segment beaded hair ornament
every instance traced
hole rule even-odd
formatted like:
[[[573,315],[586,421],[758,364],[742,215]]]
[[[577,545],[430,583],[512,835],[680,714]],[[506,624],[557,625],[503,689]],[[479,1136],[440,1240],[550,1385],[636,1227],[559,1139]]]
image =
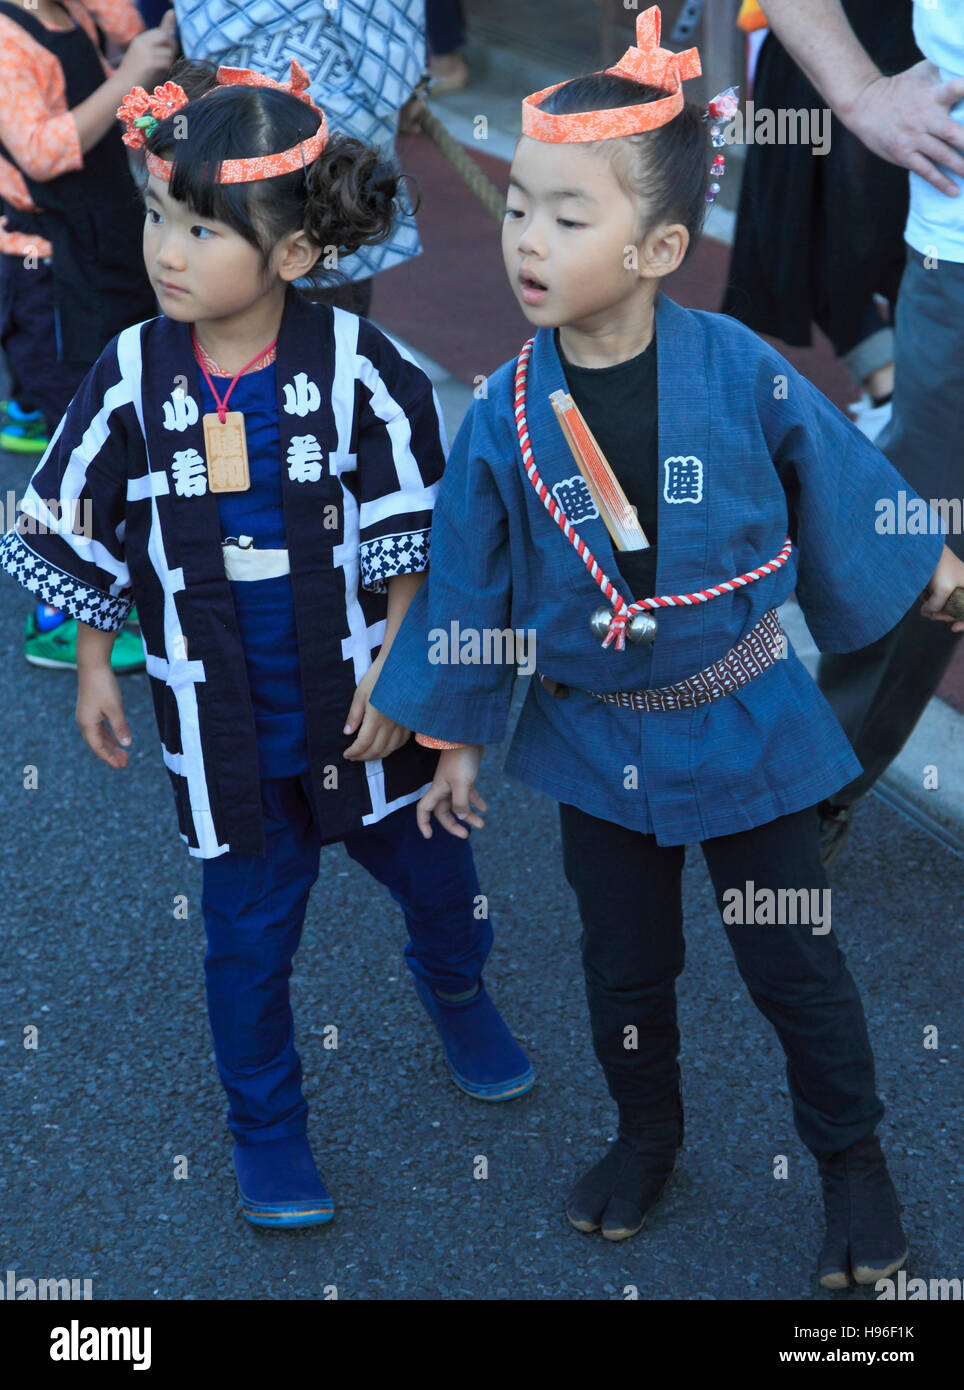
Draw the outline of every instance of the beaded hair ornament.
[[[301,65],[292,59],[290,79],[282,84],[261,73],[249,69],[218,67],[216,74],[217,87],[248,86],[272,88],[296,97],[317,112],[320,118],[318,130],[311,136],[284,151],[274,154],[222,161],[217,172],[217,182],[223,184],[250,182],[283,175],[308,166],[317,158],[328,142],[329,134],[325,113],[309,96],[310,79]],[[134,86],[115,113],[125,126],[123,141],[133,149],[143,148],[160,123],[187,105],[190,100],[178,84],[168,81],[149,95],[143,87]],[[171,178],[173,163],[147,151],[146,160],[149,172],[166,182]]]
[[[652,6],[636,17],[636,45],[630,47],[616,65],[600,71],[664,90],[667,94],[664,98],[631,106],[576,113],[553,114],[540,108],[540,102],[565,83],[558,83],[530,94],[522,102],[522,134],[541,141],[553,143],[578,143],[617,138],[658,128],[675,118],[684,107],[682,83],[702,74],[699,52],[695,47],[678,54],[660,47],[661,18],[659,6]],[[717,150],[725,143],[720,124],[731,119],[738,108],[737,89],[729,88],[709,103],[703,118],[712,120],[711,141]],[[715,180],[725,173],[724,156],[718,153],[714,160],[707,200],[711,203],[720,190]]]

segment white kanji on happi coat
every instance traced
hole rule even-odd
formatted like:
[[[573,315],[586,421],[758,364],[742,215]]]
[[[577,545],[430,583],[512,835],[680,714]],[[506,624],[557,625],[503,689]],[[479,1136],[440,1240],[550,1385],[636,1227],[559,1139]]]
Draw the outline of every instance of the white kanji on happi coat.
[[[586,520],[597,518],[599,513],[588,486],[581,473],[557,482],[552,489],[552,493],[557,503],[566,515],[571,524],[576,525]]]
[[[323,451],[316,437],[311,434],[292,437],[286,455],[289,477],[295,482],[317,482],[321,478],[322,470]]]
[[[703,462],[695,456],[673,456],[664,460],[665,478],[663,498],[670,503],[701,502],[703,497]]]
[[[199,416],[198,404],[193,397],[186,395],[182,388],[176,388],[171,394],[170,399],[163,401],[164,429],[182,431],[197,423]]]
[[[172,462],[172,470],[175,486],[175,492],[178,496],[187,497],[204,495],[207,485],[206,470],[204,460],[196,449],[191,449],[175,451]]]
[[[303,417],[318,410],[320,405],[320,391],[316,383],[303,372],[299,372],[294,376],[293,381],[285,384],[283,389],[285,412]]]

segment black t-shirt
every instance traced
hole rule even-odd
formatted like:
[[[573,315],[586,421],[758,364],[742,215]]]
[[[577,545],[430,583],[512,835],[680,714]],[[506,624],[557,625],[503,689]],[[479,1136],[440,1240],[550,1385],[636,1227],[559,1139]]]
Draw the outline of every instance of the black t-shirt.
[[[640,599],[653,596],[655,591],[658,517],[658,456],[657,349],[655,329],[648,348],[625,362],[602,368],[589,368],[572,364],[564,356],[556,328],[554,339],[570,392],[630,502],[651,545],[643,551],[616,551],[617,563],[625,582],[624,598]]]

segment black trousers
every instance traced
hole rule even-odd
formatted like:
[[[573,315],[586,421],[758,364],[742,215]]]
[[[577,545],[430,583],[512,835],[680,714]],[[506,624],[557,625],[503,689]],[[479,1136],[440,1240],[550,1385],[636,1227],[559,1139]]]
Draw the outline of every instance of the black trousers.
[[[53,273],[50,265],[42,261],[34,268],[28,270],[20,257],[4,255],[0,257],[0,343],[16,387],[14,397],[22,407],[41,410],[49,435],[53,434],[92,362],[61,361],[59,351],[60,329],[53,291]]]
[[[956,653],[961,634],[954,634],[949,625],[921,618],[917,603],[897,626],[878,641],[853,653],[821,655],[818,668],[818,682],[862,764],[862,774],[828,798],[832,806],[849,806],[868,792],[902,750],[941,682]]]
[[[736,962],[755,1004],[774,1027],[787,1058],[787,1076],[796,1126],[803,1143],[817,1156],[837,1152],[871,1133],[885,1112],[875,1087],[874,1063],[860,997],[833,932],[813,914],[807,923],[764,924],[758,907],[755,921],[726,920],[754,915],[738,907],[733,890],[745,901],[747,880],[753,880],[755,903],[761,889],[812,890],[807,901],[825,905],[826,876],[820,859],[817,809],[809,808],[747,831],[706,840],[701,845]],[[681,879],[686,847],[657,845],[655,838],[560,804],[564,872],[576,895],[583,927],[582,954],[594,1048],[619,1111],[621,1134],[665,1135],[681,1122],[675,982],[684,966]],[[803,917],[809,908],[779,915]],[[731,1059],[736,1082],[740,1061]]]

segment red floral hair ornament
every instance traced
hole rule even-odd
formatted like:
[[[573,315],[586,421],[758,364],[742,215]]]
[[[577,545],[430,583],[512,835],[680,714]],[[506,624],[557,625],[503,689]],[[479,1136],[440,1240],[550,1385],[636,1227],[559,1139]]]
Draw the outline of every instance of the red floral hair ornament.
[[[173,82],[155,88],[153,94],[149,94],[143,87],[135,86],[124,99],[116,113],[125,126],[125,131],[122,137],[124,143],[135,149],[143,148],[147,137],[151,135],[159,122],[187,103],[188,99],[182,88]]]

